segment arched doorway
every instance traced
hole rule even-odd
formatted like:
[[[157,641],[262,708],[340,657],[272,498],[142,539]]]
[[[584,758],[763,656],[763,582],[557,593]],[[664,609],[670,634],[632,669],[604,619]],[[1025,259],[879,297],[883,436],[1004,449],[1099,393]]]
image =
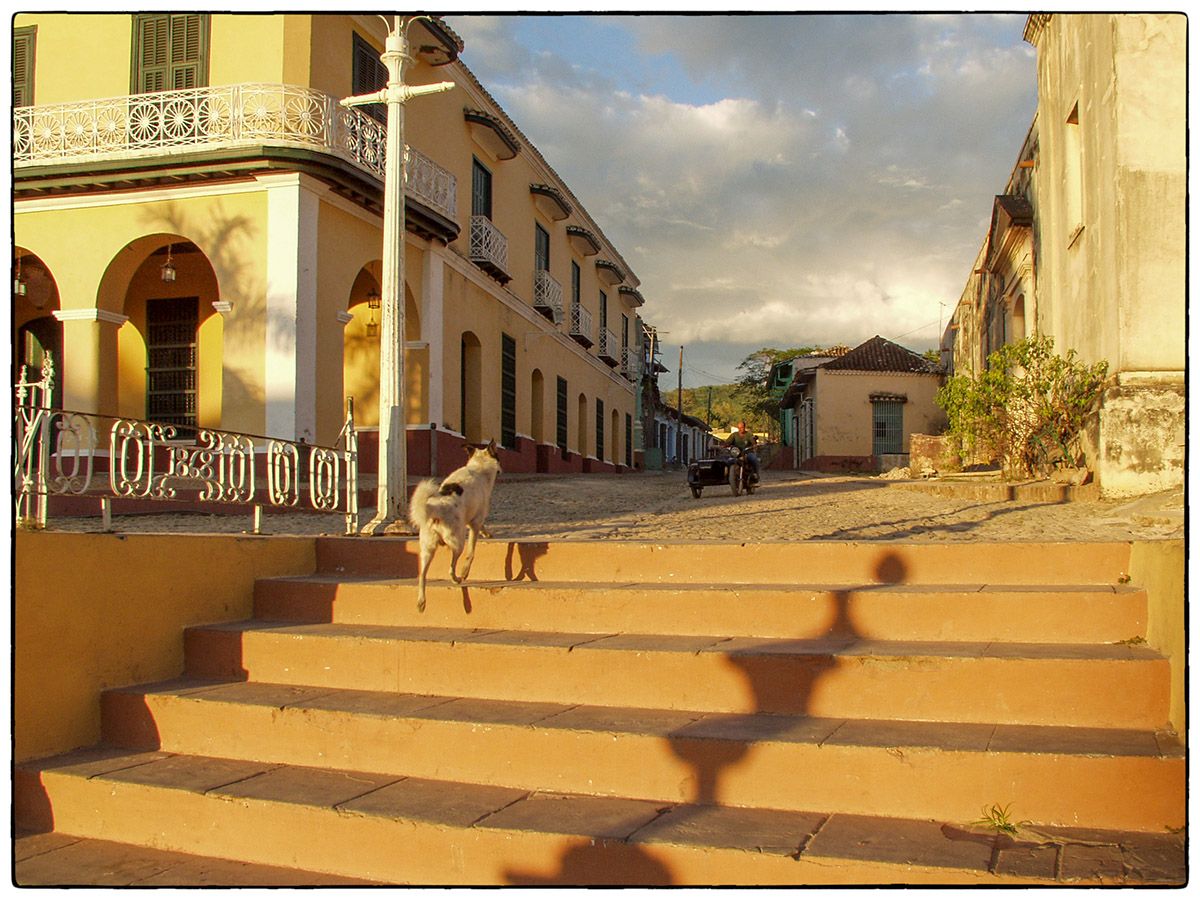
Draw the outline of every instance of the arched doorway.
[[[531,421],[530,426],[531,436],[536,446],[545,443],[545,417],[544,413],[545,391],[544,377],[539,369],[534,369],[531,375]]]
[[[1013,342],[1018,342],[1024,339],[1026,335],[1025,314],[1025,301],[1024,294],[1019,294],[1014,302],[1012,312],[1012,325],[1010,331],[1010,337]]]
[[[624,457],[620,452],[620,444],[619,440],[620,428],[620,417],[618,412],[615,408],[611,410],[610,423],[610,427],[609,450],[608,459],[615,464],[619,464]]]
[[[62,407],[62,385],[65,363],[63,353],[63,325],[53,314],[60,306],[57,284],[42,260],[34,254],[17,247],[14,264],[12,321],[14,327],[12,361],[13,365],[12,382],[18,379],[24,366],[28,378],[37,379],[47,352],[51,356],[54,373],[54,387],[50,402],[53,407]]]
[[[471,332],[463,332],[460,344],[460,424],[465,440],[470,443],[482,443],[482,348],[479,339]]]

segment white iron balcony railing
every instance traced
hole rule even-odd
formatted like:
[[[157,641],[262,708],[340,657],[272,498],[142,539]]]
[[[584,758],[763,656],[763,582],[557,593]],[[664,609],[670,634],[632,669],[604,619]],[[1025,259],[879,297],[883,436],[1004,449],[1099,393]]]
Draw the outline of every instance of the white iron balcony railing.
[[[607,328],[601,329],[599,346],[597,355],[603,360],[615,366],[619,361],[621,349],[615,333]]]
[[[13,167],[17,170],[27,167],[107,160],[131,160],[161,156],[166,151],[215,150],[268,145],[313,149],[336,156],[383,180],[387,130],[381,123],[357,109],[341,107],[337,97],[302,86],[267,83],[237,84],[105,98],[71,103],[16,108],[13,112]],[[455,176],[409,148],[408,193],[452,220],[456,217]]]
[[[470,259],[496,274],[507,277],[507,238],[486,216],[473,215],[470,220]]]
[[[576,303],[571,306],[571,318],[569,330],[570,335],[586,347],[590,347],[594,342],[593,320],[591,312],[580,304]]]
[[[561,284],[551,277],[547,271],[539,269],[535,272],[534,285],[534,307],[540,311],[557,324],[562,322],[564,313],[562,304],[563,292]]]
[[[638,348],[627,346],[622,348],[621,353],[621,364],[620,366],[622,374],[629,380],[636,383],[640,376],[639,368],[640,360],[640,355]]]

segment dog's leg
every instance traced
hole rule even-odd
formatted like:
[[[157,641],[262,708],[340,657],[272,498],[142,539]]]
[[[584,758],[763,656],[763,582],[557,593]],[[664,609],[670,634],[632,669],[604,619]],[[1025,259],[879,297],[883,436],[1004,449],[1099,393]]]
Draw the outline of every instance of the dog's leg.
[[[422,527],[420,534],[420,552],[418,582],[418,597],[417,608],[422,613],[426,607],[426,585],[427,573],[439,541],[436,531],[430,527]]]
[[[446,535],[446,542],[452,551],[452,555],[450,563],[450,574],[451,580],[455,583],[460,583],[465,575],[461,577],[456,574],[457,564],[463,552],[463,546],[460,536],[456,535],[452,536]]]
[[[467,542],[463,569],[459,580],[465,581],[469,574],[473,563],[479,531],[478,527],[473,522],[467,525]]]

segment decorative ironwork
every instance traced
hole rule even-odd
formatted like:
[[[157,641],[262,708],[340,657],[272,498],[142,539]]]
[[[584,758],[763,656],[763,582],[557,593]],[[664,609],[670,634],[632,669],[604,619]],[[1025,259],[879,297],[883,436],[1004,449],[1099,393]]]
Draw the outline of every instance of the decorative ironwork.
[[[237,84],[140,94],[62,104],[22,107],[13,110],[13,167],[159,155],[165,150],[211,150],[268,144],[309,148],[335,155],[382,180],[386,150],[386,127],[361,111],[341,107],[337,98],[320,91],[293,85],[266,83]],[[451,219],[456,219],[456,176],[408,147],[407,185],[410,195]]]
[[[640,354],[637,348],[630,346],[622,347],[621,354],[621,364],[620,366],[622,374],[629,380],[636,383],[640,376],[639,370]]]
[[[472,261],[485,264],[501,272],[507,272],[507,239],[487,216],[473,215],[470,220],[470,257]]]
[[[563,289],[561,284],[551,277],[547,271],[538,269],[535,274],[534,285],[534,307],[542,311],[548,312],[551,320],[558,324],[563,318]]]
[[[589,347],[594,341],[593,321],[591,312],[580,304],[576,303],[571,306],[571,319],[569,333],[572,337],[578,338]]]
[[[619,361],[621,348],[616,335],[612,330],[606,328],[600,330],[600,340],[597,354],[601,359],[614,365]]]
[[[238,504],[254,506],[256,529],[262,505],[345,514],[348,535],[358,529],[357,440],[351,402],[335,448],[209,429],[192,429],[182,426],[121,418],[102,428],[103,417],[47,407],[53,386],[53,363],[47,353],[39,381],[28,381],[24,367],[16,387],[14,458],[17,521],[45,528],[49,496],[70,494],[93,496],[105,502],[113,497],[158,500],[184,500],[201,504]],[[108,477],[93,479],[103,431],[107,430]],[[267,478],[264,492],[259,489],[260,464]]]

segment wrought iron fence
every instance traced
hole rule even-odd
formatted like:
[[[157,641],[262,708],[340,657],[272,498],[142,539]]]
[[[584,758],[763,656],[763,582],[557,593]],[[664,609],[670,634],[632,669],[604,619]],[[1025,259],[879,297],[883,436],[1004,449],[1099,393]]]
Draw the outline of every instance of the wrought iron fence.
[[[470,220],[470,258],[474,261],[484,262],[492,265],[502,271],[507,271],[507,259],[508,255],[507,238],[486,216],[473,215]]]
[[[348,401],[346,420],[334,446],[329,447],[207,428],[196,428],[58,409],[49,406],[54,376],[52,357],[47,353],[38,380],[30,381],[25,366],[15,387],[14,468],[15,515],[18,523],[44,529],[51,495],[98,498],[106,528],[110,528],[112,499],[183,501],[199,504],[235,504],[251,506],[255,533],[260,533],[263,506],[305,512],[342,513],[348,535],[358,531],[358,460],[352,401]]]

